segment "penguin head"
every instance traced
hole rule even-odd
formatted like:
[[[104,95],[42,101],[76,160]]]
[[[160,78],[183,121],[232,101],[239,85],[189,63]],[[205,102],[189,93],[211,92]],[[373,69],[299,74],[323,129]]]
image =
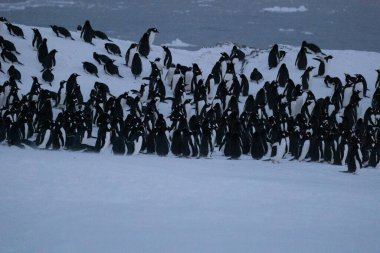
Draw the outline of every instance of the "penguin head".
[[[155,33],[159,33],[160,32],[156,29],[158,28],[150,28],[147,30],[147,34],[148,32],[150,35],[151,32]]]
[[[0,17],[0,22],[7,22],[7,19],[4,17]]]
[[[80,25],[77,26],[77,31],[81,31],[82,30],[82,26]]]
[[[307,47],[307,42],[305,41],[302,42],[302,47]]]

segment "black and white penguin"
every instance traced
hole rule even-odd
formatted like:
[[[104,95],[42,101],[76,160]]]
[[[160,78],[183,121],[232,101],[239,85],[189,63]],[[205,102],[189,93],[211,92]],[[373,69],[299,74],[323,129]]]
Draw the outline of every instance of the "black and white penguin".
[[[7,72],[9,76],[14,78],[17,81],[21,83],[22,83],[21,80],[21,72],[17,69],[13,66],[15,65],[11,65],[8,70]]]
[[[313,53],[314,54],[319,54],[326,55],[321,51],[320,47],[315,44],[311,43],[308,43],[305,41],[302,42],[302,47],[305,47],[308,51],[309,52]]]
[[[279,69],[277,77],[277,81],[280,87],[285,87],[289,79],[289,73],[285,63],[283,63]]]
[[[276,43],[272,48],[269,53],[268,60],[269,69],[276,68],[278,64],[279,60],[278,62],[278,55],[279,53],[278,46]]]
[[[33,37],[32,44],[33,48],[38,49],[41,44],[43,39],[42,40],[42,36],[40,32],[37,28],[32,28],[34,34]]]
[[[240,88],[242,95],[242,96],[247,97],[249,94],[249,82],[247,78],[244,74],[240,74],[241,81],[240,84],[241,87]]]
[[[107,52],[111,54],[120,56],[121,58],[121,51],[118,45],[117,45],[113,43],[105,43],[105,45],[104,45]]]
[[[24,39],[25,39],[23,31],[20,27],[12,24],[8,22],[6,23],[5,24],[10,34],[10,35],[23,38]]]
[[[310,134],[311,133],[307,132],[302,136],[301,141],[301,145],[300,152],[298,157],[298,161],[304,161],[309,152],[310,146]]]
[[[119,74],[118,65],[117,67],[114,63],[114,60],[110,60],[112,61],[108,61],[104,66],[104,69],[105,73],[111,75],[115,75],[121,78],[122,78],[124,77]]]
[[[46,69],[54,67],[56,64],[55,56],[58,51],[55,49],[53,49],[53,51],[52,49],[44,59],[42,63],[43,68]],[[41,73],[43,71],[42,69]]]
[[[252,81],[256,81],[257,85],[263,78],[263,75],[259,72],[257,68],[254,68],[250,75],[250,80]]]
[[[50,25],[51,28],[58,38],[59,37],[70,38],[71,40],[75,40],[74,39],[71,34],[70,31],[63,27],[58,26],[54,25]]]
[[[106,55],[102,54],[99,54],[95,52],[93,54],[93,58],[101,65],[103,64],[104,66],[107,62],[111,61],[113,62],[116,61],[110,58]]]
[[[94,37],[98,38],[102,40],[106,40],[111,42],[113,41],[109,39],[107,35],[103,32],[99,30],[94,30],[93,33],[94,33]]]
[[[309,66],[302,75],[301,78],[302,82],[302,86],[303,90],[307,91],[308,89],[309,91],[309,86],[310,72],[315,68],[311,66]]]
[[[348,149],[346,163],[347,161],[347,172],[350,173],[355,173],[358,168],[362,168],[362,156],[360,148],[360,146],[358,138],[355,135],[351,137],[348,143]]]
[[[85,61],[86,62],[82,62],[83,68],[87,73],[94,75],[99,78],[98,74],[98,70],[96,66],[93,63]]]
[[[23,65],[18,59],[16,55],[15,56],[12,52],[5,50],[7,49],[2,49],[1,55],[1,59],[2,58],[4,62],[8,62],[8,61],[13,64],[13,63],[17,63],[21,65]]]
[[[155,148],[157,155],[162,156],[166,156],[169,152],[170,147],[170,143],[168,139],[167,133],[166,133],[168,129],[163,115],[159,114],[155,124]]]
[[[377,74],[377,78],[375,83],[375,87],[376,89],[380,87],[380,69],[378,69],[376,70]]]
[[[295,64],[299,70],[305,70],[307,66],[307,57],[306,52],[307,52],[306,48],[302,46],[299,52],[298,52]]]
[[[163,65],[168,69],[169,69],[172,63],[172,55],[170,49],[166,46],[162,46],[163,50]]]
[[[0,46],[2,49],[6,49],[8,51],[13,52],[17,54],[20,54],[17,50],[13,42],[10,41],[3,38],[3,36],[0,36]]]
[[[86,20],[81,30],[80,38],[81,37],[87,43],[94,45],[92,41],[92,40],[94,37],[94,30],[93,30],[89,20]]]
[[[151,50],[151,47],[153,43],[155,38],[155,34],[159,32],[158,31],[156,28],[150,28],[145,32],[139,42],[138,49],[140,55],[146,58],[147,58]]]
[[[142,71],[142,62],[140,56],[138,52],[136,52],[133,57],[131,68],[131,71],[135,78],[135,79],[139,76],[141,75]]]
[[[44,38],[38,48],[37,55],[39,62],[42,64],[44,60],[48,54],[49,53],[47,44],[47,40],[48,39]]]
[[[42,78],[45,82],[49,83],[50,86],[52,86],[52,83],[54,79],[54,73],[53,75],[52,70],[51,68],[47,68],[43,70],[42,74]]]
[[[132,61],[134,56],[137,51],[137,48],[138,44],[136,43],[131,43],[131,44],[127,51],[125,55],[125,63],[126,61],[125,65],[128,67],[130,67],[132,65]]]

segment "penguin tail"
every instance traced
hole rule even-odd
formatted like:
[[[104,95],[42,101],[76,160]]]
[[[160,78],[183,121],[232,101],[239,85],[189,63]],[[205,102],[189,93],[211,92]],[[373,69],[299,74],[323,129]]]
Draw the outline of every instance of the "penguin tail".
[[[118,77],[123,78],[125,78],[119,74],[118,73]]]
[[[107,41],[114,42],[108,38],[107,37]]]
[[[5,72],[1,69],[0,68],[0,72],[4,73]]]
[[[71,36],[70,36],[71,40],[76,40]]]
[[[18,61],[17,62],[18,64],[23,65],[24,65],[24,64]]]
[[[15,53],[19,55],[21,54],[16,50]]]
[[[98,79],[99,78],[98,74],[95,73],[95,75]]]

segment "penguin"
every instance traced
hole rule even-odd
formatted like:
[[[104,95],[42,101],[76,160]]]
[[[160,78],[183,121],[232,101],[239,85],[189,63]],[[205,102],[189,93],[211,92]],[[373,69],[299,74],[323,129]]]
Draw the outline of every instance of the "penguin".
[[[22,83],[21,80],[21,72],[14,67],[14,65],[11,65],[8,70],[7,72],[9,76],[14,78],[17,81],[21,83]]]
[[[269,53],[268,59],[268,63],[269,69],[276,68],[278,64],[278,54],[279,54],[278,50],[278,46],[276,43],[272,48]]]
[[[302,136],[301,143],[300,154],[298,156],[298,161],[304,161],[309,152],[310,146],[310,134],[311,133],[307,132]]]
[[[56,64],[55,55],[58,51],[56,49],[52,49],[54,50],[51,50],[45,58],[42,63],[43,69],[41,72],[45,69],[51,68],[55,66]]]
[[[8,31],[10,34],[10,35],[23,38],[24,39],[25,39],[23,31],[21,28],[8,22],[4,24],[7,26]]]
[[[52,69],[50,68],[46,68],[42,73],[42,79],[48,83],[49,83],[50,86],[52,86],[52,83],[54,79],[54,74],[52,73]]]
[[[318,73],[312,77],[323,77],[325,73],[325,64],[324,60],[323,60],[319,58],[312,58],[315,60],[319,62]]]
[[[142,149],[143,141],[143,136],[144,134],[142,130],[138,130],[134,135],[133,142],[134,146],[134,150],[132,154],[134,156],[140,153]]]
[[[60,35],[64,37],[65,38],[70,38],[71,40],[75,40],[74,39],[71,35],[71,34],[66,28],[54,25],[50,25],[51,28],[58,38],[59,36],[60,38]]]
[[[81,30],[81,32],[80,36],[85,42],[90,44],[93,45],[92,40],[94,36],[94,30],[93,30],[89,20],[86,20]]]
[[[93,33],[94,33],[94,37],[104,40],[106,40],[111,42],[113,41],[109,39],[107,35],[103,32],[99,30],[94,30]]]
[[[321,51],[320,47],[315,44],[311,43],[308,43],[305,41],[302,42],[302,47],[304,47],[309,51],[314,54],[319,54],[326,55]]]
[[[376,89],[380,87],[380,69],[378,69],[376,70],[377,74],[377,78],[375,83],[375,87]]]
[[[142,71],[142,62],[138,52],[136,52],[133,57],[131,68],[131,71],[135,78],[135,79],[139,76],[141,75]]]
[[[305,70],[307,66],[307,59],[306,52],[307,52],[306,48],[302,46],[300,50],[297,55],[295,64],[299,70]]]
[[[42,40],[42,36],[40,32],[37,28],[32,28],[34,36],[33,37],[32,44],[33,48],[38,49],[41,44],[43,39]]]
[[[141,56],[147,58],[151,50],[151,47],[153,43],[155,36],[156,33],[158,33],[158,30],[155,28],[150,28],[145,32],[139,42],[138,46],[138,50]]]
[[[309,90],[309,86],[310,72],[315,68],[311,66],[312,67],[308,67],[302,75],[301,78],[302,82],[302,86],[303,90]]]
[[[285,87],[289,79],[289,73],[285,63],[284,63],[280,66],[277,77],[277,81],[280,87]]]
[[[172,64],[172,55],[170,49],[166,46],[162,46],[163,50],[163,64],[168,70]]]
[[[60,86],[57,93],[57,98],[56,105],[54,106],[58,107],[60,106],[61,108],[64,104],[66,99],[66,90],[64,84],[65,86],[66,81],[64,80],[63,79],[60,83]]]
[[[259,72],[257,68],[254,68],[250,75],[250,80],[252,81],[256,81],[257,85],[263,78],[263,75]]]
[[[93,54],[93,58],[99,63],[97,64],[103,65],[101,64],[105,65],[107,62],[111,61],[113,62],[116,61],[110,58],[106,55],[102,54],[99,54],[95,52]]]
[[[5,63],[6,62],[8,61],[12,63],[12,64],[15,63],[19,63],[17,64],[23,65],[18,59],[16,55],[15,56],[12,52],[5,50],[7,49],[3,49],[1,53],[1,57]]]
[[[356,79],[356,84],[361,83],[362,87],[362,93],[361,95],[365,97],[368,97],[367,94],[368,89],[369,91],[368,87],[367,82],[363,75],[359,74],[354,75],[356,76],[357,80]]]
[[[164,118],[162,114],[159,114],[155,124],[155,146],[156,154],[160,156],[165,156],[169,153],[170,145],[166,132],[168,129]]]
[[[105,45],[104,45],[107,52],[111,54],[117,55],[121,57],[121,51],[119,47],[119,46],[113,43],[105,43]]]
[[[49,52],[48,49],[47,44],[47,40],[48,39],[44,38],[38,48],[37,54],[39,62],[42,64]]]
[[[2,49],[6,49],[8,51],[13,52],[17,54],[20,54],[17,50],[14,44],[10,41],[3,38],[3,36],[0,36],[0,46]]]
[[[137,51],[137,48],[138,44],[136,43],[131,43],[131,44],[127,51],[125,55],[125,63],[126,61],[125,65],[128,67],[130,67],[132,65],[132,61],[134,56]]]
[[[113,60],[109,61],[104,65],[104,70],[106,74],[112,75],[116,75],[121,78],[122,78],[124,77],[119,74],[118,66],[116,66],[113,62],[115,61]]]
[[[276,153],[272,158],[272,162],[275,163],[279,163],[279,161],[283,158],[286,153],[287,143],[285,133],[286,132],[280,131],[278,138],[274,144],[273,146],[277,147],[276,148]]]
[[[85,61],[86,62],[82,62],[83,66],[83,69],[88,73],[94,75],[99,78],[98,74],[98,70],[96,66],[93,63]]]
[[[2,70],[1,60],[0,63],[0,72],[3,73],[5,72]]]
[[[240,89],[243,97],[247,97],[249,94],[249,82],[247,78],[244,74],[240,74],[241,82],[240,86],[241,85]]]
[[[358,168],[362,168],[362,155],[360,149],[359,142],[358,138],[354,135],[355,136],[352,136],[348,143],[347,160],[347,171],[345,172],[351,173],[355,173]]]

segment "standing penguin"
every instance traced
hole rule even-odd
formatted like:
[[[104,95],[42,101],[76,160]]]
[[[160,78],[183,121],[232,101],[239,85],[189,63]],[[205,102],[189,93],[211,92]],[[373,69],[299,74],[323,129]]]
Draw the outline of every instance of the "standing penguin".
[[[136,52],[133,57],[131,68],[131,71],[135,78],[136,79],[142,72],[142,62],[138,52]]]
[[[34,35],[32,42],[32,44],[33,48],[38,49],[40,45],[42,42],[42,36],[38,29],[36,28],[32,28]]]
[[[305,70],[307,66],[307,58],[306,53],[307,51],[305,47],[301,47],[301,48],[297,56],[295,64],[299,70]]]
[[[136,43],[132,43],[128,49],[125,55],[125,63],[126,61],[125,65],[128,67],[130,67],[132,65],[132,61],[134,56],[137,51],[137,48],[138,44]]]
[[[146,58],[147,58],[151,50],[151,47],[153,43],[155,38],[155,34],[159,32],[158,31],[156,28],[150,28],[145,32],[139,42],[138,48],[139,54]]]
[[[302,82],[302,86],[303,90],[309,90],[309,86],[310,72],[315,68],[313,67],[308,67],[305,71],[301,77]]]
[[[289,79],[289,73],[285,63],[283,63],[280,68],[278,72],[277,79],[278,84],[279,82],[280,87],[285,87]]]
[[[89,20],[86,20],[82,28],[80,36],[85,42],[90,44],[93,45],[92,40],[94,37],[94,30],[93,30]]]
[[[276,43],[272,48],[269,53],[268,60],[269,69],[271,69],[277,67],[278,63],[278,57],[279,53],[278,50],[278,46]]]
[[[362,155],[360,150],[360,146],[358,138],[354,135],[355,136],[352,136],[348,143],[347,162],[347,171],[345,172],[351,173],[355,173],[358,168],[362,168]]]
[[[163,55],[163,65],[168,69],[169,69],[172,63],[172,55],[170,49],[166,46],[162,46],[163,50],[164,50]]]
[[[44,60],[47,56],[49,52],[48,53],[47,40],[48,39],[44,38],[38,48],[38,54],[37,52],[38,59],[41,64],[45,61]]]
[[[241,85],[240,89],[242,94],[242,96],[247,97],[249,93],[249,82],[247,78],[244,74],[240,74],[241,82],[240,86]]]

